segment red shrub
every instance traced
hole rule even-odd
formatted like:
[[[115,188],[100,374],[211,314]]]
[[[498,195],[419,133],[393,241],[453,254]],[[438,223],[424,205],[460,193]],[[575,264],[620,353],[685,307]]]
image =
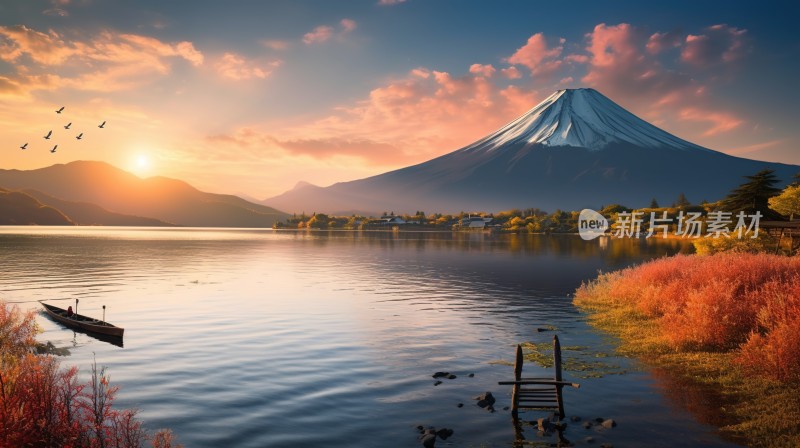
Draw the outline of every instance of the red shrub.
[[[720,253],[710,256],[678,256],[656,260],[609,275],[603,276],[591,284],[581,287],[575,295],[578,303],[608,302],[629,306],[656,320],[660,324],[662,340],[678,348],[697,348],[717,350],[740,349],[741,364],[773,377],[783,379],[800,379],[800,280],[800,259],[764,254]]]
[[[87,384],[77,383],[77,368],[61,369],[55,357],[35,355],[29,353],[34,346],[35,325],[32,313],[22,314],[17,307],[10,307],[0,302],[0,372],[0,448],[36,447],[141,448],[149,438],[135,417],[136,410],[115,410],[112,405],[117,388],[110,385],[104,369],[98,370],[95,363],[92,370],[92,376]],[[177,446],[170,435],[160,431],[151,441],[154,445],[166,447]]]

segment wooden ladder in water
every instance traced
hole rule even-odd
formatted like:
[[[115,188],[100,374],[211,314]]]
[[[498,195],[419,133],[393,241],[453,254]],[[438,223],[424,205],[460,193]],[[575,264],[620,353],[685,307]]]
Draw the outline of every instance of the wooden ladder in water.
[[[553,353],[555,374],[553,378],[540,377],[522,378],[522,372],[524,359],[521,345],[517,345],[514,372],[515,377],[514,381],[503,381],[497,384],[502,385],[512,385],[512,418],[517,419],[519,410],[552,410],[557,411],[559,418],[563,419],[565,415],[562,390],[564,386],[580,387],[579,383],[565,382],[562,378],[561,353],[560,343],[557,335],[553,336]]]

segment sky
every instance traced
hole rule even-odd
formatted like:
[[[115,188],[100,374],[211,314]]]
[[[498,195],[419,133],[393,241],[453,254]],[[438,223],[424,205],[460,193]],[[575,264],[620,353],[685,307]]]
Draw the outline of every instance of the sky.
[[[79,160],[102,160],[142,177],[164,176],[182,179],[203,190],[263,199],[282,193],[301,181],[323,186],[370,176],[425,161],[463,147],[524,113],[558,89],[592,87],[640,117],[686,140],[732,155],[800,165],[800,92],[800,38],[795,30],[800,6],[792,2],[696,2],[584,1],[566,2],[441,0],[290,0],[237,1],[3,0],[0,9],[0,169],[32,169]]]

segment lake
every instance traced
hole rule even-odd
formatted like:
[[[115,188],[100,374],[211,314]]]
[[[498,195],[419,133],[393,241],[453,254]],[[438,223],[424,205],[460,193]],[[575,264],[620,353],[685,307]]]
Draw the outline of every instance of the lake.
[[[568,357],[593,370],[565,372],[565,379],[581,383],[581,389],[564,389],[569,426],[564,435],[579,447],[587,436],[619,446],[736,446],[719,438],[713,426],[717,404],[695,388],[613,353],[613,340],[590,328],[570,300],[575,288],[601,271],[614,270],[655,257],[691,251],[691,244],[676,240],[582,240],[574,235],[556,236],[434,232],[306,232],[264,230],[73,227],[0,227],[0,298],[33,309],[41,299],[65,307],[80,298],[79,313],[100,317],[106,304],[106,320],[125,328],[124,348],[64,328],[42,316],[36,317],[44,332],[37,338],[72,350],[61,362],[79,367],[85,379],[93,358],[107,368],[113,384],[121,387],[116,404],[141,409],[140,417],[148,429],[171,428],[186,447],[419,447],[417,425],[453,428],[454,436],[436,445],[455,447],[512,447],[515,433],[509,414],[510,386],[498,386],[496,382],[511,379],[514,348],[520,342],[549,343],[557,333]],[[568,416],[614,418],[619,426],[609,430],[585,429]],[[495,414],[478,407],[472,397],[489,390],[497,397]],[[524,376],[552,375],[552,371],[528,362]],[[443,370],[458,376],[435,387],[432,374]],[[555,437],[538,437],[530,426],[524,430],[528,440],[552,443]],[[546,416],[546,412],[527,411],[520,416],[529,421]]]

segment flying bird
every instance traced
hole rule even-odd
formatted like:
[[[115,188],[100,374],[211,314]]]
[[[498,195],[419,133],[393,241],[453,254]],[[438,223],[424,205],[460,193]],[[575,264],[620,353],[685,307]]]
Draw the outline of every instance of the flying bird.
[[[55,111],[56,113],[61,114],[65,107],[63,105],[61,108]]]
[[[52,130],[50,130],[47,134],[45,137],[44,135],[44,139],[50,139],[50,137],[52,134]]]
[[[70,127],[72,123],[71,121],[70,123],[69,123],[63,127],[65,128],[63,129],[70,129]]]
[[[76,138],[77,140],[81,140],[83,135],[83,133],[80,133]]]
[[[51,153],[55,153],[58,146],[59,145],[55,145],[50,151]]]
[[[106,121],[103,121],[99,126],[98,124],[98,128],[102,128],[100,129],[104,128],[104,127],[106,123]]]
[[[28,143],[24,143],[21,147],[20,145],[20,149],[24,150],[28,148],[27,147]]]

